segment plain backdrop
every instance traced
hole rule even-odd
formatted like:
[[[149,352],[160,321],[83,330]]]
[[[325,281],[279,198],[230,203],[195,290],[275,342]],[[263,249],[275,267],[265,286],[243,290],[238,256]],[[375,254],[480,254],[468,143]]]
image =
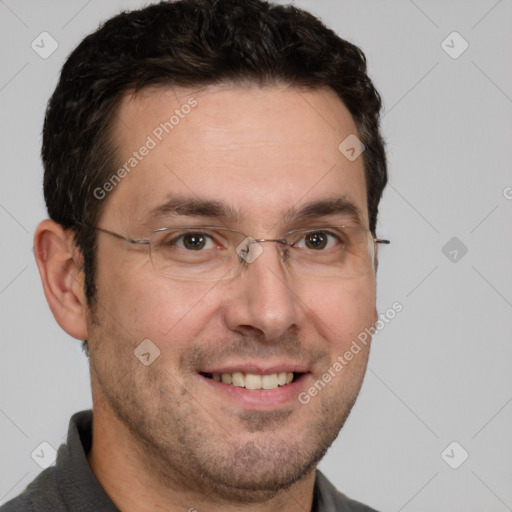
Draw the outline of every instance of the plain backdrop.
[[[307,0],[294,3],[315,13],[343,37],[359,45],[367,55],[370,75],[384,98],[383,128],[389,159],[389,183],[381,203],[378,234],[393,241],[381,253],[378,275],[378,308],[382,313],[398,300],[404,308],[374,339],[369,369],[358,401],[342,432],[319,466],[341,491],[382,511],[415,511],[504,512],[512,509],[512,34],[512,0],[449,1],[405,0]],[[0,504],[15,496],[42,470],[30,455],[45,441],[56,449],[65,438],[70,415],[92,405],[87,360],[78,342],[64,333],[55,322],[45,300],[31,249],[34,228],[46,215],[42,194],[41,134],[45,105],[57,82],[59,70],[71,50],[102,21],[123,9],[142,7],[141,1],[59,0],[1,0],[0,5],[0,97],[1,119],[0,202],[1,254],[0,277],[1,352],[0,363]],[[32,48],[44,36],[47,53],[55,45],[45,32],[59,45],[49,57]]]

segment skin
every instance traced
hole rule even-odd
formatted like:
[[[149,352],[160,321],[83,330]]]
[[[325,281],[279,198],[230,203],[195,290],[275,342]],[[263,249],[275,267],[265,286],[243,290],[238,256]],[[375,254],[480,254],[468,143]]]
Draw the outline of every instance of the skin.
[[[305,391],[348,349],[358,333],[377,322],[375,273],[352,279],[317,280],[295,277],[280,260],[274,243],[261,244],[265,251],[236,278],[215,283],[193,282],[168,278],[154,272],[145,247],[131,246],[109,235],[98,233],[97,306],[91,310],[87,307],[79,265],[80,255],[72,243],[71,234],[47,219],[38,226],[35,236],[35,252],[47,300],[58,323],[69,335],[89,341],[95,438],[88,458],[95,476],[121,511],[169,510],[256,511],[311,509],[315,466],[337,436],[360,390],[370,349],[368,345],[306,406],[295,398],[263,410],[244,406],[214,389],[197,371],[205,366],[286,360],[308,367],[298,390]],[[181,89],[149,89],[122,99],[114,132],[120,165],[145,142],[156,126],[193,96],[199,104],[105,197],[106,205],[98,225],[126,236],[142,237],[176,219],[162,218],[150,225],[144,223],[148,211],[172,193],[218,200],[239,211],[241,217],[231,226],[256,238],[277,238],[291,229],[310,227],[283,220],[285,211],[311,200],[343,196],[363,211],[363,224],[368,227],[366,188],[362,157],[350,162],[337,149],[343,138],[357,131],[350,113],[331,90],[299,91],[286,86],[246,87],[223,85],[194,91]],[[132,353],[143,339],[149,339],[160,349],[160,357],[146,367]],[[186,223],[227,225],[215,219],[181,217]],[[315,224],[343,223],[341,217],[322,217]]]

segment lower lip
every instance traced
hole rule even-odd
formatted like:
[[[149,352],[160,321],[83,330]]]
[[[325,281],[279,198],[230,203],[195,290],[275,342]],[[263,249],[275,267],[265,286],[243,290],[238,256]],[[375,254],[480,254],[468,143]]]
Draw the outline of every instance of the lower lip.
[[[215,392],[226,398],[235,401],[243,408],[254,410],[269,410],[293,402],[299,403],[298,396],[302,390],[306,388],[307,381],[310,374],[304,373],[291,383],[271,390],[250,390],[221,382],[202,376],[204,375],[198,374],[199,378]]]

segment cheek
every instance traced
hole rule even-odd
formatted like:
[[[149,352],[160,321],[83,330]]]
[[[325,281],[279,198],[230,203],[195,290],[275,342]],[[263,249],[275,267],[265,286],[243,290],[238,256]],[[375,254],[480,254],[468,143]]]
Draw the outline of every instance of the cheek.
[[[124,328],[134,342],[148,338],[162,348],[172,340],[173,348],[178,348],[181,342],[185,347],[191,338],[201,331],[214,308],[211,298],[214,294],[212,288],[214,283],[197,283],[173,280],[157,274],[150,268],[145,269],[139,268],[131,272],[120,265],[116,269],[106,275],[98,277],[103,286],[98,291],[98,298],[110,315],[119,325],[119,329]]]
[[[375,319],[376,289],[374,276],[330,283],[326,286],[311,287],[303,300],[306,306],[306,310],[310,310],[311,322],[315,323],[317,331],[335,347],[339,350],[350,344],[352,340],[356,339],[359,333],[372,326]]]

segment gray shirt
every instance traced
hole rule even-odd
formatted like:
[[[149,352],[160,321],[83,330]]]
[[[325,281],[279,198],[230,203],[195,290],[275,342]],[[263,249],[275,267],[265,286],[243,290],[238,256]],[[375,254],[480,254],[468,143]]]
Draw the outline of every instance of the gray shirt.
[[[56,464],[46,469],[35,478],[21,494],[0,507],[0,512],[55,512],[66,511],[89,512],[120,512],[92,473],[86,456],[92,445],[92,410],[84,410],[73,415],[70,420],[66,445],[62,444],[58,450]],[[350,499],[338,492],[321,472],[317,470],[314,491],[314,496],[312,512],[375,512],[374,510]]]

